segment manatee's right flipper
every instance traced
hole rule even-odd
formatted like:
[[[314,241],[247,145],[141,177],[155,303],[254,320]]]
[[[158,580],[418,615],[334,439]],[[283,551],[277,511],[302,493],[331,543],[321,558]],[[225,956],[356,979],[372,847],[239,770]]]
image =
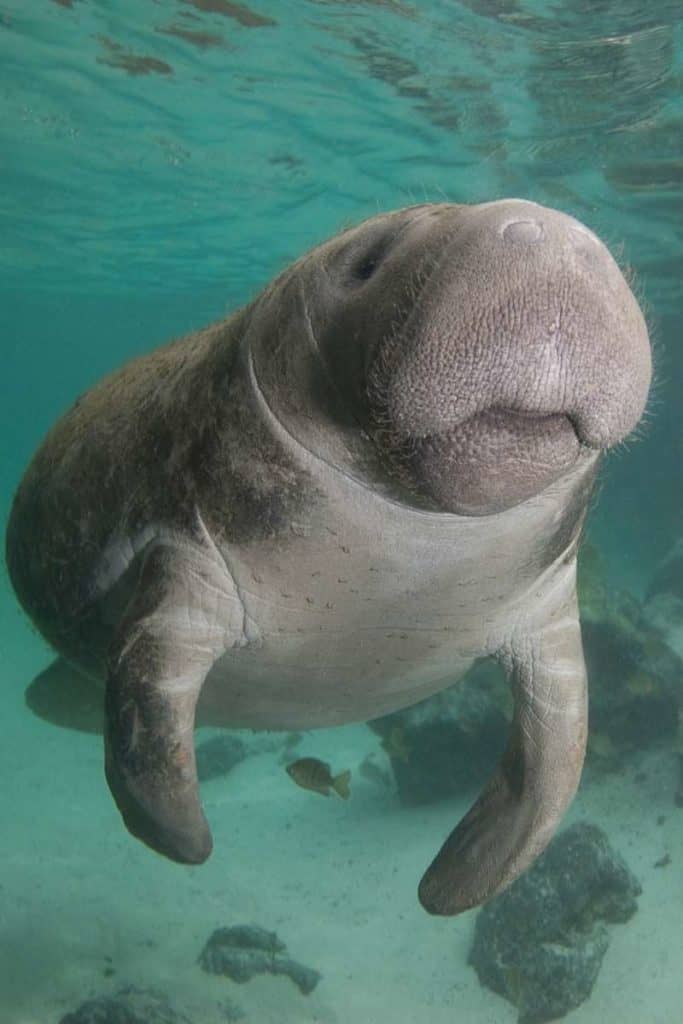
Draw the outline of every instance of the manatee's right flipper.
[[[107,780],[128,830],[158,852],[181,863],[202,863],[212,850],[211,834],[200,803],[193,740],[195,706],[206,674],[230,641],[231,622],[244,618],[229,575],[217,553],[191,543],[165,544],[154,547],[145,558],[136,591],[120,625],[110,654],[105,703],[105,763]]]
[[[445,842],[420,883],[419,898],[425,909],[434,914],[454,915],[489,900],[518,877],[545,848],[574,795],[579,782],[585,751],[587,727],[587,700],[586,677],[574,584],[575,563],[564,569],[565,584],[572,588],[568,599],[558,607],[522,618],[500,653],[512,682],[515,712],[508,749],[481,795]]]

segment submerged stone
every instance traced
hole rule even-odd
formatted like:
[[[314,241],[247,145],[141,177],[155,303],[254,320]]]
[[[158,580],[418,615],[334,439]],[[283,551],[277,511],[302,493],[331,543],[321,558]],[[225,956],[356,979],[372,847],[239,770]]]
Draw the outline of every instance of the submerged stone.
[[[626,922],[635,912],[641,887],[620,856],[611,847],[604,832],[596,826],[579,822],[557,837],[529,871],[478,913],[469,963],[476,969],[481,984],[504,996],[517,1007],[519,1024],[539,1024],[560,1018],[583,1003],[590,995],[609,943],[609,934],[603,923]]]
[[[286,955],[286,946],[275,933],[254,925],[240,925],[215,930],[205,945],[199,958],[200,966],[209,973],[221,974],[240,984],[247,982],[257,975],[267,973],[287,976],[299,989],[302,994],[309,995],[322,977],[319,972],[297,962]]]
[[[606,570],[598,550],[588,542],[582,547],[579,559],[578,592],[581,611],[582,636],[589,683],[589,720],[588,767],[601,772],[617,769],[631,752],[672,740],[678,728],[679,707],[683,705],[683,602],[673,593],[660,589],[677,580],[683,563],[683,542],[675,547],[654,576],[645,605],[627,593],[611,594],[606,581]],[[389,760],[401,801],[408,806],[468,795],[483,785],[506,746],[512,712],[511,693],[500,666],[490,659],[475,662],[458,685],[420,703],[370,722]],[[672,636],[678,636],[681,650],[677,651]],[[663,607],[669,610],[669,621],[664,623]]]
[[[683,660],[683,539],[679,539],[656,568],[648,586],[644,611],[647,621],[679,658]],[[680,703],[683,703],[683,693],[679,691]]]
[[[506,745],[511,711],[509,688],[501,668],[491,660],[477,662],[468,672],[459,685],[413,706],[369,722],[370,727],[380,736],[383,749],[389,758],[401,801],[409,807],[471,792],[483,785]]]
[[[69,1013],[62,1017],[59,1024],[194,1024],[188,1017],[172,1008],[164,994],[155,990],[140,989],[133,986],[128,986],[112,996],[102,996],[86,1001],[75,1011]]]

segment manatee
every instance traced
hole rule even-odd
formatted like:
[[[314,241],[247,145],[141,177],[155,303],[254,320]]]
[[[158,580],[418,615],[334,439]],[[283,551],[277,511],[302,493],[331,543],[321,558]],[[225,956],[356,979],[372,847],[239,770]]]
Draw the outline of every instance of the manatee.
[[[296,730],[369,719],[418,702],[454,683],[478,657],[497,657],[509,677],[515,708],[508,748],[488,785],[442,847],[420,883],[419,899],[432,914],[454,914],[484,902],[512,881],[546,846],[578,786],[586,740],[586,680],[576,599],[576,554],[602,453],[620,443],[639,422],[649,391],[651,360],[646,324],[634,296],[606,247],[590,230],[568,215],[517,198],[474,205],[422,204],[375,217],[337,235],[296,261],[235,315],[128,363],[86,392],[52,428],[18,486],[7,529],[7,564],[18,598],[37,628],[62,657],[104,689],[105,772],[109,786],[128,830],[164,856],[193,865],[208,858],[213,842],[199,799],[193,740],[195,716],[219,726]]]

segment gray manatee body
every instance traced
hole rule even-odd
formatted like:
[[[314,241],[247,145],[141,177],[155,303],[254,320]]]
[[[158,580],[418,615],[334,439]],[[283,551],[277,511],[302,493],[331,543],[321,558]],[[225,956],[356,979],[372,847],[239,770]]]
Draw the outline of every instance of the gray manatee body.
[[[203,720],[229,726],[295,729],[362,720],[409,705],[451,684],[478,656],[496,656],[508,671],[516,706],[508,750],[484,792],[447,840],[420,884],[420,900],[431,913],[454,914],[489,898],[516,877],[545,846],[578,786],[586,739],[586,684],[575,589],[577,547],[601,452],[620,442],[638,422],[646,401],[651,371],[647,330],[634,297],[606,248],[588,229],[566,215],[517,199],[472,206],[424,205],[373,218],[306,254],[235,316],[130,363],[84,394],[56,425],[32,460],[15,498],[7,533],[7,560],[13,584],[26,611],[59,653],[105,685],[105,760],[108,783],[129,830],[159,852],[184,863],[202,862],[211,852],[211,837],[199,800],[193,742],[197,703]]]

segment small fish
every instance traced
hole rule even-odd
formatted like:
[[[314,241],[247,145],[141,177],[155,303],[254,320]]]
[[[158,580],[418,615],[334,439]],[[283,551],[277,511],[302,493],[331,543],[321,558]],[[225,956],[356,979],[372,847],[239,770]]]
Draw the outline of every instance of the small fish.
[[[306,757],[293,762],[286,767],[286,771],[296,784],[303,788],[328,796],[332,788],[342,799],[348,799],[350,794],[349,784],[351,775],[349,770],[344,771],[334,777],[331,772],[330,765],[314,757]]]

